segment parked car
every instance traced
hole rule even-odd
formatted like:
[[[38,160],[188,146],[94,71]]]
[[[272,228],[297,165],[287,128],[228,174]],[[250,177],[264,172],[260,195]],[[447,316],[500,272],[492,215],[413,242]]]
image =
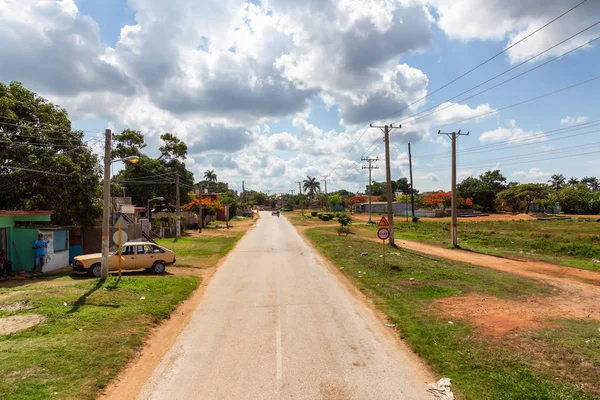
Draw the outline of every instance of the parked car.
[[[279,216],[279,210],[275,208],[273,209],[272,210],[272,215],[276,215]]]
[[[163,273],[168,265],[173,265],[176,261],[175,253],[163,247],[151,242],[127,242],[122,246],[121,265],[122,270],[132,270],[145,269],[154,273],[159,274]],[[89,276],[99,277],[101,273],[101,265],[102,253],[84,255],[75,257],[71,266],[76,271],[88,273]],[[119,270],[118,261],[119,257],[117,252],[109,253],[109,271]]]

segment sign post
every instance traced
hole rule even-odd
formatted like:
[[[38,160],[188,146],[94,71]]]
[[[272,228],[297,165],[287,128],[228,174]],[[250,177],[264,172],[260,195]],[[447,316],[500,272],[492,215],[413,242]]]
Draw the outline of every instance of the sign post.
[[[380,240],[382,240],[382,250],[383,262],[385,265],[385,241],[390,237],[390,233],[389,224],[388,220],[383,216],[377,225],[381,227],[377,230],[377,235]]]

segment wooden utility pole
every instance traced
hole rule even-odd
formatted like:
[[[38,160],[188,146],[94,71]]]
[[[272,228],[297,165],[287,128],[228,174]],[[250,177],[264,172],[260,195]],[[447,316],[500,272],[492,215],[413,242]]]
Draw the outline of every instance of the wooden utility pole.
[[[368,184],[369,190],[368,198],[369,204],[369,223],[372,223],[372,204],[371,206],[372,200],[372,188],[371,173],[372,169],[377,169],[380,167],[376,166],[372,166],[372,163],[380,160],[377,158],[370,158],[366,157],[368,158],[361,158],[361,161],[365,161],[368,162],[369,166],[363,166],[362,169],[368,169],[369,171],[369,186]]]
[[[181,219],[180,198],[180,181],[179,172],[176,172],[176,226],[176,237],[179,238],[181,234]]]
[[[106,129],[105,134],[104,170],[103,216],[102,225],[102,249],[101,272],[101,279],[105,279],[108,277],[109,263],[109,250],[110,244],[109,240],[110,232],[110,179],[111,157],[111,149],[112,135],[110,129]]]
[[[411,201],[411,205],[412,215],[413,219],[415,217],[414,200],[413,178],[412,169],[412,167],[411,144],[409,142],[408,144],[409,160],[410,180]]]
[[[391,129],[396,129],[401,128],[401,124],[395,127],[392,125],[374,126],[370,123],[370,127],[380,128],[384,133],[385,152],[386,164],[387,195],[387,210],[389,226],[390,231],[389,242],[391,246],[395,246],[394,232],[393,221],[393,195],[391,179],[391,164],[390,160],[389,139],[389,133]]]
[[[457,204],[456,179],[456,137],[463,135],[469,135],[469,132],[462,134],[460,129],[458,132],[444,133],[438,130],[438,134],[442,134],[446,135],[451,138],[452,142],[452,183],[451,196],[452,194],[451,203],[452,212],[451,219],[452,219],[451,226],[451,239],[453,247],[457,247],[458,243],[457,230]]]

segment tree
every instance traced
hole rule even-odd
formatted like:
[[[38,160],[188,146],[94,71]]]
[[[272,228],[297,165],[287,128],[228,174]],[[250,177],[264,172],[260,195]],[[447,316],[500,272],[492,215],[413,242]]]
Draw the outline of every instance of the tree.
[[[578,178],[572,177],[567,182],[569,186],[575,186],[579,184],[580,182]]]
[[[173,159],[173,158],[177,159],[186,160],[188,148],[186,144],[179,139],[174,135],[170,133],[166,133],[160,136],[162,141],[163,139],[164,145],[158,148],[161,154],[160,159],[164,158],[168,160]]]
[[[440,191],[429,193],[423,195],[423,203],[431,207],[440,207],[444,210],[451,205],[452,196],[451,192],[447,192],[440,190]]]
[[[372,195],[375,196],[379,196],[386,195],[387,193],[387,186],[385,182],[379,182],[373,181],[372,184],[373,192],[372,190]],[[392,181],[392,190],[393,194],[395,192],[397,187],[397,183],[394,181]],[[370,192],[369,191],[369,187],[367,184],[366,189],[366,193]]]
[[[53,210],[52,220],[54,224],[91,226],[101,214],[102,199],[102,190],[100,185],[101,169],[97,157],[83,140],[83,132],[72,130],[71,123],[65,110],[41,97],[16,82],[6,85],[0,82],[0,140],[8,143],[0,148],[0,209],[9,210]]]
[[[598,192],[600,189],[600,183],[597,177],[584,177],[581,181],[581,183],[585,184],[589,187],[592,192]]]
[[[404,178],[401,178],[396,181],[396,185],[398,190],[402,191],[403,194],[410,194],[410,184],[407,178],[406,177],[402,177]]]
[[[113,137],[114,147],[111,153],[111,157],[113,160],[132,156],[141,156],[141,150],[147,146],[144,141],[144,135],[140,132],[129,129],[125,129],[119,134]]]
[[[368,199],[364,196],[355,196],[348,198],[348,200],[347,200],[350,205],[351,212],[352,212],[356,204],[365,203],[367,200]]]
[[[565,213],[582,214],[590,212],[591,206],[595,196],[588,186],[584,184],[580,184],[574,187],[565,187],[556,193],[557,199],[562,209]]]
[[[546,199],[550,192],[550,187],[544,184],[528,183],[530,184],[525,184],[515,185],[498,193],[497,196],[498,201],[506,206],[510,207],[511,211],[514,213],[518,212],[522,203],[526,203],[525,210],[527,214],[532,203],[538,200]]]
[[[492,171],[487,171],[479,176],[479,178],[472,177],[468,177],[457,185],[457,191],[458,197],[468,198],[472,198],[474,208],[482,210],[494,210],[496,192],[497,193],[507,188],[506,182],[506,178],[501,174],[500,170],[494,170]]]
[[[305,192],[308,192],[308,195],[312,203],[315,194],[319,189],[320,191],[320,182],[316,181],[315,177],[306,176],[308,177],[303,182],[303,188]]]
[[[553,189],[558,191],[559,190],[563,187],[566,181],[566,178],[561,174],[554,174],[548,182]]]
[[[339,194],[332,194],[334,195],[330,195],[328,199],[329,206],[332,207],[332,208],[343,204],[344,200],[342,196]]]
[[[214,170],[206,170],[204,174],[204,179],[208,182],[217,182],[217,176]]]

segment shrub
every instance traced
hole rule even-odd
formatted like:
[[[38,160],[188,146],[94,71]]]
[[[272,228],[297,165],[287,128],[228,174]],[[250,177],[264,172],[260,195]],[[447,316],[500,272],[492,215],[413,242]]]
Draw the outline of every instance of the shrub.
[[[418,223],[420,219],[420,217],[414,216],[412,218],[412,222],[414,223]]]
[[[342,227],[345,227],[351,224],[352,222],[352,218],[344,214],[338,216],[338,221]]]
[[[329,221],[330,219],[331,218],[327,215],[323,215],[319,218],[324,221]]]
[[[318,216],[318,212],[316,211],[312,211],[311,214],[312,217],[316,217]]]
[[[326,215],[330,218],[328,219],[332,219],[336,217],[337,216],[333,213],[326,213]]]
[[[343,235],[347,235],[346,236],[351,233],[351,231],[349,227],[345,226],[341,226],[337,228],[337,231],[339,236]]]

